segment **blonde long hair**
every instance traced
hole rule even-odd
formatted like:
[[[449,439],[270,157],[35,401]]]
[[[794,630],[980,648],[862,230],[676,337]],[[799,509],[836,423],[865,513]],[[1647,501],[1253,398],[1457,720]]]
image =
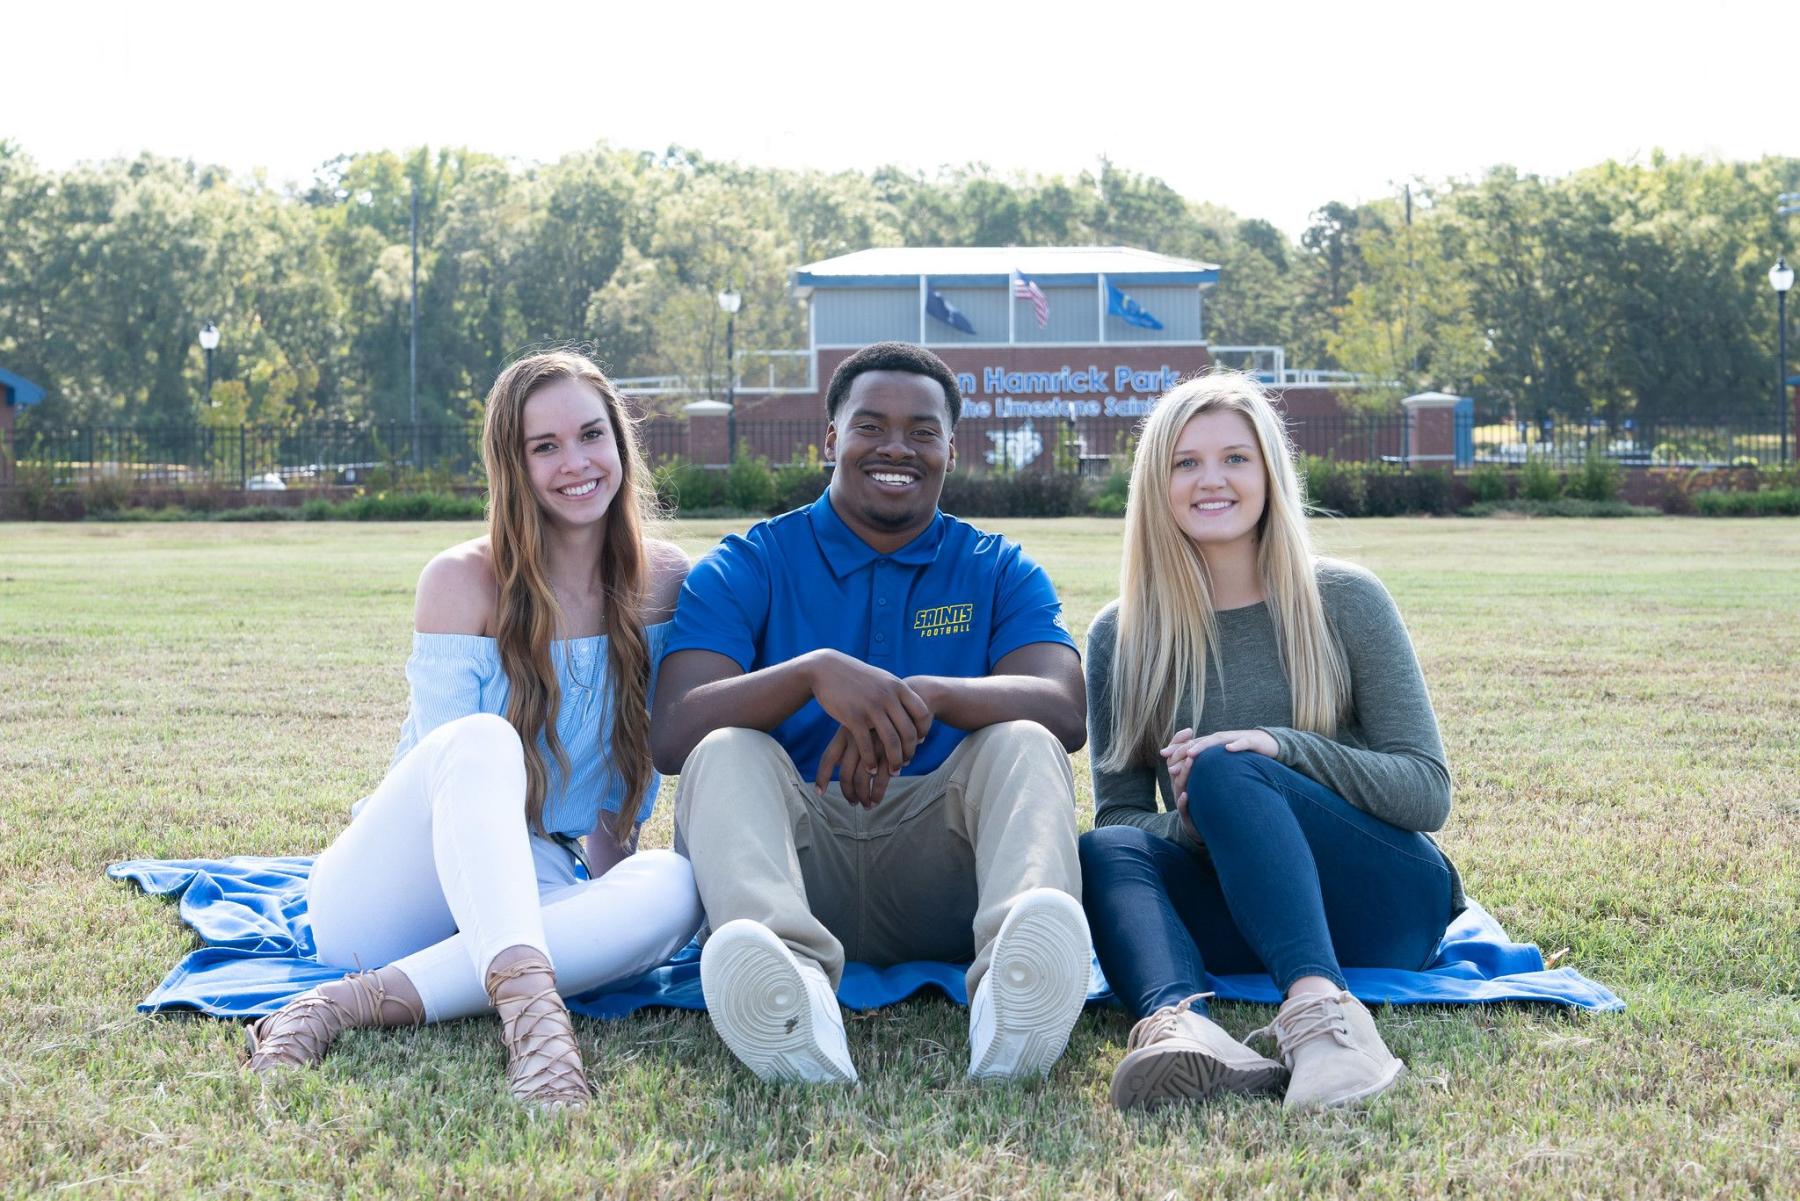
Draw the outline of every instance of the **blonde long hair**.
[[[496,642],[511,687],[506,716],[523,743],[527,780],[526,813],[532,830],[542,832],[548,773],[538,743],[541,735],[567,780],[571,765],[555,729],[561,696],[550,651],[560,613],[546,570],[543,513],[532,489],[525,464],[523,415],[526,402],[538,389],[554,381],[574,378],[590,386],[601,396],[617,446],[621,477],[618,490],[604,517],[604,540],[598,564],[612,688],[611,770],[623,787],[624,800],[610,831],[622,846],[631,837],[638,804],[652,776],[647,700],[650,662],[643,620],[647,569],[643,538],[651,494],[635,425],[616,389],[593,362],[581,354],[562,350],[530,355],[505,368],[486,398],[483,453],[489,489],[488,529],[498,590]]]
[[[1113,741],[1101,767],[1113,771],[1155,760],[1156,750],[1180,725],[1197,728],[1204,702],[1207,659],[1219,668],[1217,626],[1208,571],[1199,550],[1177,525],[1168,500],[1173,454],[1182,431],[1199,414],[1228,411],[1244,414],[1255,433],[1267,481],[1265,506],[1257,526],[1257,565],[1292,697],[1292,727],[1331,736],[1349,705],[1349,675],[1342,648],[1325,619],[1315,572],[1315,557],[1305,519],[1305,500],[1283,421],[1258,382],[1238,372],[1217,372],[1185,381],[1161,397],[1142,428],[1130,482],[1115,652],[1110,676]],[[1183,693],[1192,696],[1192,712],[1178,719],[1176,708]]]

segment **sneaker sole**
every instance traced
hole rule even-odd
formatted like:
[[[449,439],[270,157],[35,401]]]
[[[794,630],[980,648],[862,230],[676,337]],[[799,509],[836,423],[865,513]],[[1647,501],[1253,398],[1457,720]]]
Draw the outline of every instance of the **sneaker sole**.
[[[752,933],[727,933],[723,942],[716,933],[703,947],[701,978],[704,998],[716,1030],[735,1056],[762,1080],[773,1082],[852,1083],[857,1079],[821,1050],[814,1035],[814,1019],[805,981],[798,968],[771,933],[766,940]]]
[[[1147,1047],[1126,1055],[1113,1075],[1110,1094],[1113,1105],[1120,1109],[1149,1108],[1168,1103],[1205,1099],[1224,1093],[1259,1094],[1279,1091],[1287,1081],[1288,1071],[1275,1064],[1264,1067],[1235,1067],[1200,1048],[1184,1049]]]
[[[1090,944],[1085,918],[1076,900],[1057,892],[1019,906],[1009,913],[996,939],[988,974],[995,1032],[980,1060],[969,1067],[972,1079],[1045,1077],[1062,1053],[1087,997]]]

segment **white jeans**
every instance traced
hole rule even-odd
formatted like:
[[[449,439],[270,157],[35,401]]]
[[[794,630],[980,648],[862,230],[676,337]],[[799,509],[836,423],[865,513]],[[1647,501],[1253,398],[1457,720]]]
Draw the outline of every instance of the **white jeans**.
[[[309,883],[308,904],[317,958],[328,965],[364,969],[392,965],[403,971],[423,999],[428,1022],[474,1015],[490,1009],[484,985],[488,967],[500,951],[523,944],[543,952],[555,968],[559,992],[568,996],[638,975],[672,957],[697,931],[702,913],[688,861],[670,850],[635,853],[595,881],[577,878],[575,857],[566,847],[529,831],[523,807],[526,783],[521,744],[513,728],[501,717],[479,713],[447,723],[420,741],[389,773],[344,831],[318,859]]]

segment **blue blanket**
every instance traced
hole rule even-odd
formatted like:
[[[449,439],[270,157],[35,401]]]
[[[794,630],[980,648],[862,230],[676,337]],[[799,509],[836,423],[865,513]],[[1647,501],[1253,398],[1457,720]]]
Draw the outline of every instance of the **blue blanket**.
[[[252,1017],[275,1011],[297,994],[345,974],[315,961],[305,895],[311,857],[237,857],[225,860],[135,861],[111,865],[108,876],[137,883],[146,893],[178,897],[181,918],[198,932],[205,945],[183,958],[139,1007],[140,1011],[195,1010],[217,1017]],[[1548,969],[1536,946],[1511,942],[1493,916],[1473,903],[1448,929],[1431,964],[1426,970],[1347,969],[1349,989],[1365,1002],[1395,1004],[1536,1001],[1599,1011],[1622,1010],[1623,1002],[1606,988],[1567,968]],[[637,979],[568,1000],[573,1011],[596,1017],[617,1018],[649,1005],[702,1011],[698,943],[687,946],[669,963]],[[913,962],[884,968],[848,963],[837,995],[846,1006],[861,1010],[892,1004],[930,986],[965,1005],[964,964]],[[1209,984],[1220,999],[1278,1003],[1280,997],[1267,975],[1209,976]],[[1110,1001],[1110,991],[1096,963],[1090,974],[1090,1002]]]

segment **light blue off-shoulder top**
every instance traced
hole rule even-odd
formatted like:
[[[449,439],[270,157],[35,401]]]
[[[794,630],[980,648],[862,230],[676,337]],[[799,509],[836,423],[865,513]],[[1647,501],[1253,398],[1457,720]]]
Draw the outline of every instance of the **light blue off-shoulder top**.
[[[580,837],[594,830],[600,811],[618,813],[625,802],[623,785],[611,769],[609,740],[612,728],[612,692],[606,635],[552,642],[551,655],[561,692],[556,731],[572,768],[566,781],[542,736],[538,742],[548,775],[543,821],[546,833]],[[470,635],[415,633],[406,671],[411,697],[393,762],[397,762],[431,731],[451,721],[480,712],[504,716],[510,688],[494,638]],[[651,666],[650,689],[654,691],[658,661],[671,626],[667,622],[645,627]],[[653,773],[646,794],[637,800],[637,821],[649,819],[662,779]]]

